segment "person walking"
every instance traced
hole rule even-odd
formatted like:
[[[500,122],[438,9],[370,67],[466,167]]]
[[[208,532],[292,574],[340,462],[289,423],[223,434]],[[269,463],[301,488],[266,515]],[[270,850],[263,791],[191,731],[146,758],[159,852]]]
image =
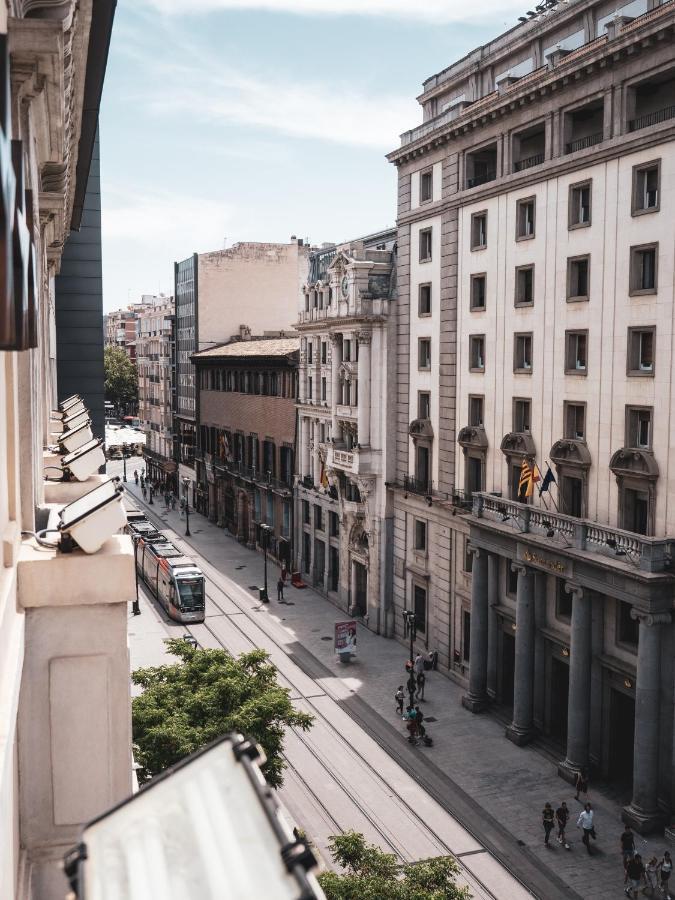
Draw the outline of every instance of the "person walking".
[[[596,835],[594,827],[594,814],[590,803],[587,802],[579,815],[576,826],[582,828],[583,834],[582,841],[586,847],[588,854],[592,854],[590,843],[590,838],[596,839]]]
[[[150,505],[153,505],[153,492],[154,494],[152,483],[150,483],[149,490],[149,497],[148,501]]]
[[[645,868],[642,862],[640,854],[636,854],[628,860],[626,867],[625,881],[626,885],[624,891],[628,897],[632,897],[636,900],[641,883],[645,881]]]
[[[142,490],[145,486],[145,480],[143,472],[141,472],[140,479],[140,483]]]
[[[569,845],[566,839],[565,831],[567,823],[569,819],[569,810],[565,801],[562,801],[560,806],[556,809],[555,814],[556,820],[558,824],[558,830],[557,841],[565,846],[566,849],[569,849]]]
[[[588,784],[588,778],[586,768],[581,768],[577,773],[575,784],[576,793],[574,799],[580,802],[579,793],[583,793],[587,800]]]
[[[620,838],[621,850],[624,868],[626,868],[628,862],[632,859],[635,854],[635,848],[634,835],[629,824],[626,824],[623,832],[621,833]]]
[[[669,851],[665,851],[663,857],[657,867],[660,879],[660,889],[665,900],[671,900],[671,896],[669,892],[669,881],[672,871],[672,861]]]
[[[405,696],[403,685],[399,685],[399,686],[395,694],[396,708],[398,714],[402,716],[403,714],[403,707]]]
[[[419,706],[415,706],[416,725],[417,729],[417,733],[419,737],[424,738],[426,731],[423,725],[424,716]]]
[[[280,576],[277,583],[277,598],[279,602],[284,602],[284,581]]]
[[[651,897],[655,896],[658,883],[658,861],[656,856],[653,856],[648,862],[645,868],[645,888],[643,892]]]
[[[417,690],[416,697],[417,701],[424,701],[424,694],[426,677],[423,669],[422,671],[417,674],[416,682]]]
[[[138,472],[135,468],[133,474],[135,483],[138,487],[139,481],[139,477]]]
[[[554,811],[550,802],[546,802],[542,811],[543,826],[545,834],[544,842],[545,846],[549,847],[549,841],[551,832],[554,826]]]
[[[176,494],[172,492],[171,495],[171,507],[172,511],[175,511],[177,499],[176,498]]]
[[[145,483],[143,483],[141,488],[143,497],[144,501],[145,500],[147,496],[147,489]]]
[[[415,658],[413,665],[413,672],[416,679],[420,673],[424,671],[424,660],[421,654],[419,652]]]

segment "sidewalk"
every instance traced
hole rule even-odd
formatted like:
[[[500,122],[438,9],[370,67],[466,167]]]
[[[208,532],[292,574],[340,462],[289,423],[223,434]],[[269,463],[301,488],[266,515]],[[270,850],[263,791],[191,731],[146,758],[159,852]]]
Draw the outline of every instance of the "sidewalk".
[[[346,688],[342,707],[433,796],[513,871],[521,874],[543,900],[565,896],[600,900],[624,897],[619,842],[621,804],[611,792],[591,783],[590,799],[595,809],[598,838],[593,857],[587,855],[574,824],[581,806],[574,799],[573,791],[556,773],[555,761],[534,747],[518,748],[504,738],[504,726],[489,714],[475,716],[461,707],[462,688],[438,672],[428,673],[424,716],[436,718],[427,728],[435,743],[428,750],[410,746],[392,699],[398,685],[405,682],[404,662],[407,656],[404,646],[358,627],[358,656],[345,666],[333,654],[333,622],[345,618],[343,613],[311,589],[285,588],[286,605],[275,602],[278,567],[268,559],[269,606],[264,612],[278,619],[296,640],[285,648],[294,661],[315,679],[339,677]],[[263,582],[263,557],[239,544],[232,536],[196,513],[190,515],[191,544],[213,568],[239,585],[256,601]],[[547,800],[555,807],[565,798],[573,816],[567,833],[573,848],[568,853],[555,840],[545,849],[540,811]],[[186,524],[177,512],[166,512],[162,500],[147,511],[181,536]],[[661,837],[649,838],[647,842],[636,836],[641,854],[660,856],[667,846]],[[126,488],[142,502],[139,491],[131,481]]]

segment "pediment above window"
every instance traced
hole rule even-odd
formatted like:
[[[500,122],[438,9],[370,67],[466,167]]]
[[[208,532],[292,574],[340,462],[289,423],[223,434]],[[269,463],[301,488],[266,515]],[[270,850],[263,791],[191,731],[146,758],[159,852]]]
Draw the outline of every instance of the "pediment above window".
[[[505,435],[502,440],[500,448],[503,453],[508,456],[536,457],[536,447],[531,434],[524,432],[512,432]]]
[[[418,438],[424,438],[433,439],[434,436],[433,427],[429,419],[415,419],[410,423],[409,430],[409,434],[413,439]]]
[[[659,476],[658,466],[652,453],[638,448],[628,448],[624,447],[614,453],[610,461],[610,470],[618,477],[635,477],[655,481]]]
[[[484,450],[488,449],[488,441],[484,426],[466,426],[460,429],[457,440],[461,447],[468,449],[470,448]]]
[[[562,439],[555,442],[549,453],[551,461],[558,466],[576,466],[580,468],[590,468],[592,461],[590,453],[586,444],[584,441],[573,439]]]

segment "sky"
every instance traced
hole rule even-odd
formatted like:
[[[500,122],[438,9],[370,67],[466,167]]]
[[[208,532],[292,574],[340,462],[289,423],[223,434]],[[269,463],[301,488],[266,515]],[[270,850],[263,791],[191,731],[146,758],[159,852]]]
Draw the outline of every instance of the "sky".
[[[424,80],[515,24],[526,6],[513,0],[291,0],[120,0],[117,7],[100,116],[102,197],[104,310],[123,308],[144,294],[173,293],[173,262],[197,252],[221,249],[239,241],[288,241],[293,234],[315,243],[343,241],[395,225],[396,169],[384,157],[399,144],[398,135],[421,122],[421,108],[416,101]]]

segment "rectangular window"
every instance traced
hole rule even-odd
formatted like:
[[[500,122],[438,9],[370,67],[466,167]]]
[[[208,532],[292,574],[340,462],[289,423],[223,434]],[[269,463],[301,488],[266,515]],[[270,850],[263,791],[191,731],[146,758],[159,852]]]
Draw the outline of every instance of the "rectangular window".
[[[282,526],[282,537],[290,537],[291,529],[291,504],[287,501],[283,501],[282,508],[283,517]]]
[[[471,551],[471,547],[469,538],[465,538],[464,543],[464,571],[471,574],[473,566],[473,559],[474,555]]]
[[[532,333],[516,333],[514,336],[514,373],[528,374],[532,373]]]
[[[267,508],[266,519],[266,523],[271,526],[274,526],[274,496],[272,492],[268,490],[267,495],[267,500],[266,504]]]
[[[564,402],[564,437],[573,440],[585,440],[585,420],[586,404],[579,402]]]
[[[327,396],[327,384],[326,377],[321,377],[321,400],[326,402]]]
[[[307,397],[310,401],[313,397],[313,380],[311,376],[308,377],[307,386]]]
[[[587,353],[588,331],[565,331],[565,374],[587,375]]]
[[[660,206],[660,173],[661,161],[657,160],[652,162],[633,167],[632,216],[659,211]]]
[[[343,361],[351,361],[351,340],[348,338],[344,338],[342,346],[343,350]]]
[[[639,534],[647,535],[650,531],[649,522],[649,492],[635,488],[623,487],[621,495],[622,510],[621,527],[626,530]]]
[[[430,419],[430,392],[418,392],[418,419]]]
[[[522,398],[513,398],[513,431],[519,433],[530,433],[531,427],[531,400]]]
[[[628,328],[628,356],[627,375],[654,376],[654,359],[655,327],[647,328]]]
[[[569,189],[568,212],[568,228],[573,229],[581,227],[588,227],[591,223],[591,181],[571,185]]]
[[[487,244],[487,211],[477,212],[471,215],[471,250],[478,250],[486,248]]]
[[[507,586],[506,590],[507,594],[514,596],[517,594],[518,572],[513,570],[510,560],[507,557],[506,561],[507,575]]]
[[[339,517],[337,513],[331,512],[329,513],[330,523],[330,537],[339,537]]]
[[[307,345],[308,363],[310,366],[313,362],[313,341],[309,340]]]
[[[321,345],[321,360],[322,364],[326,364],[327,360],[327,342],[322,340]]]
[[[418,489],[427,492],[431,491],[431,455],[430,448],[424,444],[417,444],[415,451],[415,477]]]
[[[485,335],[469,335],[469,367],[471,372],[485,372]]]
[[[528,306],[533,304],[534,300],[534,265],[516,267],[515,284],[515,306]]]
[[[470,309],[473,311],[480,311],[485,310],[486,304],[486,274],[475,274],[471,275],[470,294]]]
[[[639,622],[631,617],[631,604],[617,599],[617,638],[619,642],[637,647],[639,636]]]
[[[630,295],[635,295],[656,293],[657,285],[658,244],[651,244],[632,247],[630,251]]]
[[[569,622],[571,620],[573,599],[572,594],[565,590],[565,581],[562,579],[556,579],[556,616],[561,619],[565,620]]]
[[[314,526],[316,530],[323,531],[323,510],[321,506],[315,504],[314,509]]]
[[[589,300],[589,280],[590,258],[587,254],[586,256],[572,257],[568,258],[567,265],[567,298],[568,302],[585,301]]]
[[[466,463],[465,489],[468,495],[472,498],[474,493],[483,491],[484,487],[484,476],[483,472],[484,464],[484,457],[481,453],[481,456],[467,455]]]
[[[475,427],[479,427],[484,425],[484,397],[481,395],[469,395],[469,425]]]
[[[626,406],[626,423],[625,446],[630,448],[651,449],[652,445],[652,421],[653,411],[651,407]]]
[[[583,513],[583,483],[581,478],[569,474],[565,474],[560,477],[560,489],[559,494],[561,505],[561,512],[567,515],[577,517],[582,517]]]
[[[429,169],[420,173],[420,184],[419,189],[420,203],[423,203],[431,201],[433,196],[433,169]]]
[[[422,520],[416,519],[414,526],[414,549],[419,552],[426,552],[426,522]]]
[[[535,198],[527,198],[517,201],[516,220],[516,240],[522,240],[534,237],[535,233]]]
[[[308,501],[304,500],[302,501],[303,515],[303,524],[310,524],[310,505]]]
[[[421,316],[427,316],[431,314],[432,287],[430,283],[423,284],[420,284],[419,288],[418,303],[418,314]]]
[[[261,494],[259,490],[255,488],[254,497],[254,517],[256,522],[261,522]],[[309,504],[305,502],[308,509]]]
[[[431,366],[431,339],[427,338],[420,338],[418,341],[418,368],[428,370]]]
[[[469,610],[462,610],[462,658],[465,663],[470,662],[470,645],[471,623],[471,616]]]
[[[414,585],[413,589],[414,603],[414,612],[417,632],[423,634],[426,632],[426,616],[427,594],[426,589],[418,585]]]
[[[432,228],[421,229],[419,233],[419,261],[424,262],[431,261],[432,257]]]

